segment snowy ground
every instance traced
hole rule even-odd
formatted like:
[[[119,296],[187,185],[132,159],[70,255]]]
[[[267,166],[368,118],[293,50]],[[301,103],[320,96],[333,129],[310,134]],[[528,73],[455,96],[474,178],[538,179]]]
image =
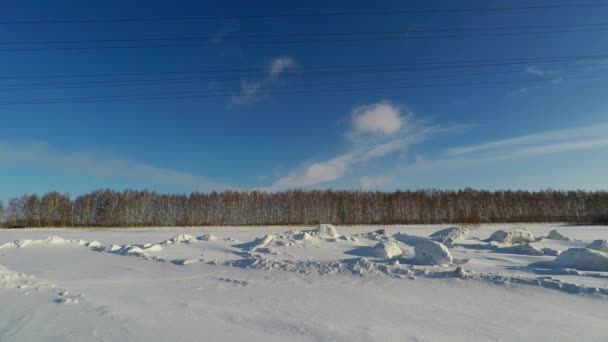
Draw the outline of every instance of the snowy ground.
[[[511,244],[486,241],[496,230],[515,227],[511,225],[485,225],[470,229],[467,236],[444,242],[448,248],[429,241],[428,236],[446,226],[337,227],[337,235],[329,228],[316,230],[312,227],[254,227],[111,229],[50,229],[0,230],[0,341],[213,341],[220,340],[311,341],[606,341],[608,337],[608,259],[601,242],[593,250],[585,249],[596,239],[608,239],[608,226],[524,225],[535,237],[529,244]],[[578,254],[555,263],[556,254],[572,248],[592,255],[574,260]],[[555,228],[570,241],[543,238]],[[387,232],[367,234],[382,228]],[[403,253],[389,259],[392,253]]]

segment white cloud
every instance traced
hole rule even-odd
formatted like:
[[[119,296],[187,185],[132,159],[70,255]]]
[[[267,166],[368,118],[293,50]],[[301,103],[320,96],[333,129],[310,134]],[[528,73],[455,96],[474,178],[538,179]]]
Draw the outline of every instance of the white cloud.
[[[286,56],[273,58],[270,62],[266,78],[255,80],[242,80],[239,94],[230,98],[230,106],[237,105],[251,104],[258,101],[263,95],[264,88],[277,81],[280,76],[289,68],[295,67],[297,64],[294,58]]]
[[[366,190],[373,189],[375,189],[385,187],[391,184],[392,184],[393,180],[391,177],[372,177],[364,176],[359,181],[362,188]]]
[[[270,63],[269,78],[275,78],[279,76],[287,69],[296,66],[295,60],[291,57],[278,57],[273,59]]]
[[[401,111],[395,106],[387,102],[383,102],[369,105],[358,106],[353,110],[352,121],[353,129],[357,132],[377,134],[379,133],[389,135],[393,135],[400,131],[406,119],[406,118],[402,116]]]
[[[263,190],[273,191],[292,188],[306,187],[342,178],[347,171],[349,167],[353,162],[352,155],[345,154],[326,161],[314,163],[306,167],[302,170],[294,172],[286,176],[280,178],[269,187],[268,187]]]
[[[93,152],[63,152],[49,149],[46,144],[36,144],[20,145],[0,143],[0,164],[25,165],[47,169],[52,169],[70,173],[74,173],[103,178],[120,177],[131,178],[156,183],[168,184],[189,187],[198,191],[219,190],[228,186],[214,182],[204,177],[197,175],[159,167],[114,156],[103,156]]]
[[[398,152],[406,151],[409,147],[425,140],[437,133],[458,131],[469,126],[450,127],[446,128],[427,126],[413,120],[413,115],[404,116],[399,108],[387,102],[379,102],[379,103],[356,107],[351,114],[352,121],[346,136],[351,145],[349,149],[344,153],[326,160],[312,163],[292,172],[280,178],[271,185],[262,190],[273,191],[292,188],[307,187],[340,179],[344,177],[355,168],[360,169],[368,163]],[[373,122],[367,120],[371,117],[385,119],[381,125],[375,127]],[[364,120],[358,120],[362,116],[367,118]],[[382,133],[380,134],[362,134],[367,133]],[[356,139],[351,137],[356,134]],[[371,184],[370,178],[367,183]]]

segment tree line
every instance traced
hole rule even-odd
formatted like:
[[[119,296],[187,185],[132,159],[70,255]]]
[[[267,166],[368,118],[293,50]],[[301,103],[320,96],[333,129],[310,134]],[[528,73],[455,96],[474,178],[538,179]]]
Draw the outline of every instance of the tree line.
[[[116,191],[107,189],[94,191],[71,199],[67,193],[51,192],[40,196],[33,194],[11,199],[5,206],[0,201],[0,227],[9,228],[38,227],[134,227],[228,225],[313,225],[321,223],[346,224],[425,224],[458,223],[473,224],[488,223],[532,222],[608,223],[608,192],[602,191],[489,191],[466,189],[457,191],[431,190],[385,192],[317,190],[296,190],[272,193],[256,191],[234,191],[182,194],[160,194],[155,192],[130,190]]]

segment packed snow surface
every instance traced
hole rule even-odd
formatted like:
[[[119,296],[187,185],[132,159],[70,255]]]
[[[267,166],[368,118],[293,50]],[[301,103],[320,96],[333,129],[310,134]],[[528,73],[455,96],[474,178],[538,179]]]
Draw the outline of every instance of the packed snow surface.
[[[606,341],[605,323],[608,318],[608,255],[606,251],[608,227],[553,225],[484,225],[480,227],[419,226],[347,227],[323,224],[317,227],[227,227],[116,229],[46,229],[0,230],[0,341],[188,341],[211,340],[252,341],[469,341],[474,340],[531,341]]]

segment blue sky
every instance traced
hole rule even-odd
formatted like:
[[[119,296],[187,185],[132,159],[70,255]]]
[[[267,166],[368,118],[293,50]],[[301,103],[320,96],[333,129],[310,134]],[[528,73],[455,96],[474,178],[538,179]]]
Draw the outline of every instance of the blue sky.
[[[99,188],[130,188],[172,192],[210,191],[230,188],[277,190],[300,188],[375,189],[385,190],[430,188],[543,189],[604,189],[608,188],[607,79],[585,79],[590,76],[608,76],[608,59],[578,59],[556,63],[527,63],[462,68],[424,69],[369,73],[319,73],[315,67],[356,65],[528,59],[608,54],[608,30],[567,33],[314,43],[283,43],[252,45],[224,45],[234,36],[375,31],[432,30],[603,23],[608,7],[381,15],[183,21],[0,25],[1,42],[209,37],[199,41],[218,45],[151,48],[5,51],[12,48],[52,46],[31,44],[2,44],[0,54],[0,198],[57,190],[75,195]],[[176,1],[53,1],[21,1],[3,5],[0,21],[250,15],[292,13],[362,12],[428,9],[498,7],[557,4],[545,1],[500,2],[496,1],[428,2],[351,1],[347,3],[320,1]],[[220,90],[228,96],[131,101],[77,102],[9,105],[5,102],[168,93],[215,94]],[[52,78],[22,78],[26,76],[157,73],[215,69],[212,73]],[[145,85],[105,86],[104,81],[187,78],[200,77],[195,83],[159,82]],[[443,35],[497,32],[484,30],[447,32]],[[327,90],[315,93],[265,94],[304,90]],[[488,83],[468,86],[436,86],[461,83]],[[351,88],[385,88],[360,91],[342,91]],[[101,43],[78,43],[73,46],[97,46]],[[253,72],[226,72],[237,69],[257,69]],[[515,80],[529,80],[534,82],[496,83]],[[121,44],[160,44],[154,41]],[[319,83],[338,83],[324,86],[306,86]]]

